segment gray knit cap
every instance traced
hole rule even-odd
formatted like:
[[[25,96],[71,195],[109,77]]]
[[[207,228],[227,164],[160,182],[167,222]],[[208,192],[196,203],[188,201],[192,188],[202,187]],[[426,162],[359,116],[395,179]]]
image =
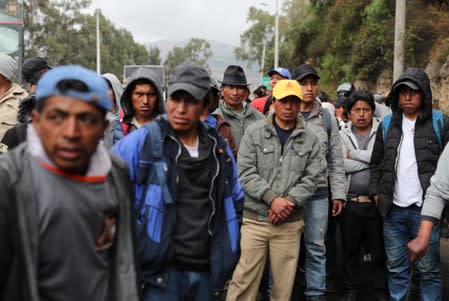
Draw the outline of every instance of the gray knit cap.
[[[18,65],[16,61],[13,58],[6,54],[2,53],[0,53],[0,74],[2,75],[12,82],[15,77],[16,77],[18,70]]]

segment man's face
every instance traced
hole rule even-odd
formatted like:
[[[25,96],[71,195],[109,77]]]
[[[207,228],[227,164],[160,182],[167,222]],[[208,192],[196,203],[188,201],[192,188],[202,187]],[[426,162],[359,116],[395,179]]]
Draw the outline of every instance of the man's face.
[[[284,124],[289,124],[294,123],[299,112],[300,104],[299,99],[295,96],[288,96],[278,100],[274,100],[273,105],[275,113],[276,119],[277,120]]]
[[[281,75],[277,73],[273,73],[271,76],[269,84],[270,84],[271,89],[273,89],[278,81],[284,79],[285,79],[285,78],[281,76]]]
[[[229,107],[239,109],[242,107],[244,101],[247,94],[247,90],[246,86],[225,85],[225,86],[221,88],[222,95],[225,102]]]
[[[108,124],[105,118],[105,114],[93,104],[75,98],[64,96],[52,96],[45,100],[44,107],[40,113],[35,110],[32,113],[32,122],[40,139],[46,154],[50,159],[60,170],[71,173],[83,174],[86,170],[91,156],[95,151],[100,140],[104,136],[104,132]]]
[[[177,91],[172,94],[167,100],[166,107],[168,119],[170,124],[176,132],[184,132],[195,131],[197,126],[200,121],[200,117],[203,111],[208,108],[204,106],[204,102],[194,99],[192,95],[184,91]]]
[[[142,124],[149,122],[154,118],[157,113],[158,105],[158,96],[157,92],[155,88],[152,84],[148,83],[141,84],[137,84],[134,88],[131,97],[132,105],[135,113],[135,117],[138,122]]]
[[[303,98],[302,101],[306,103],[310,103],[314,101],[315,101],[316,98],[318,93],[318,80],[319,79],[312,75],[304,78],[299,81],[298,81],[301,86],[303,94]]]
[[[335,107],[335,114],[337,118],[342,118],[342,114],[344,113],[344,107],[342,106],[337,106],[339,107]]]
[[[422,109],[422,96],[420,92],[412,89],[407,86],[403,85],[399,87],[399,104],[403,111],[406,116],[413,117],[421,113]]]
[[[363,130],[371,127],[372,123],[373,115],[373,111],[371,107],[366,101],[359,100],[355,102],[355,103],[352,107],[349,113],[349,118],[353,125],[356,129]]]

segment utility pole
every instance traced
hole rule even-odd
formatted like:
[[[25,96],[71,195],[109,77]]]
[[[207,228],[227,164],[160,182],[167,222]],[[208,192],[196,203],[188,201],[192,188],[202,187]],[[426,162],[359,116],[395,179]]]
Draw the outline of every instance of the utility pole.
[[[262,84],[262,82],[264,74],[265,63],[266,47],[266,41],[264,41],[262,52],[262,56],[260,70],[260,79],[259,83]]]
[[[275,33],[274,58],[274,68],[277,68],[279,64],[279,0],[276,0],[275,19]]]
[[[101,73],[101,60],[100,41],[100,17],[99,19],[100,11],[98,8],[96,11],[96,64],[97,74],[100,75]]]
[[[406,25],[406,0],[396,0],[395,25],[395,29],[394,52],[394,57],[393,82],[403,73],[404,69],[404,37]]]

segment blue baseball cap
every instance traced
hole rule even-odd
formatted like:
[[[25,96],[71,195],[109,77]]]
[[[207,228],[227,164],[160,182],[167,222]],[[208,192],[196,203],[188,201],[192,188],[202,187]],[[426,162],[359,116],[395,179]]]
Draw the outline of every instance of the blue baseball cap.
[[[103,110],[109,111],[112,107],[112,103],[109,99],[108,90],[108,86],[105,80],[95,72],[84,67],[73,65],[69,65],[65,66],[58,66],[48,71],[42,76],[37,85],[35,96],[36,96],[36,102],[52,96],[67,96],[86,101],[91,103]],[[88,90],[89,91],[83,92],[71,90],[65,91],[60,91],[58,88],[58,84],[63,80],[74,80],[82,82],[87,86]]]
[[[289,70],[285,68],[281,67],[278,67],[271,70],[267,73],[270,77],[274,74],[272,73],[277,73],[286,79],[291,79],[291,74]]]

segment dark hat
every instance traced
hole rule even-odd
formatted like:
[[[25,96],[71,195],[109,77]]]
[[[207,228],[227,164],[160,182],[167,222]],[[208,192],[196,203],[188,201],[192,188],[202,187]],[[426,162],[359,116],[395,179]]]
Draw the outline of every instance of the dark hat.
[[[196,63],[192,61],[188,61],[175,67],[172,72],[168,82],[167,93],[170,97],[174,92],[182,90],[187,92],[192,95],[195,99],[199,101],[204,99],[208,92],[210,87],[211,80],[209,76],[207,71],[202,67]]]
[[[48,65],[47,61],[40,57],[33,57],[25,60],[22,66],[22,74],[27,83],[36,84],[44,72],[42,72],[50,69],[52,68]]]
[[[339,107],[345,106],[345,105],[347,98],[344,96],[340,96],[335,100],[334,105],[337,109]]]
[[[311,65],[307,64],[302,64],[296,68],[293,74],[293,77],[294,79],[299,81],[305,78],[306,77],[311,75],[317,78],[317,79],[321,79],[320,78],[318,74],[314,68]]]
[[[403,85],[407,86],[411,89],[415,91],[419,91],[420,90],[418,86],[414,83],[410,81],[403,81],[405,82],[400,82],[395,85],[394,88],[394,92],[396,92],[398,88],[399,87]]]
[[[223,80],[218,82],[225,85],[244,86],[248,86],[251,85],[247,83],[247,79],[246,78],[245,73],[242,67],[235,65],[229,65],[226,69],[223,76]]]

